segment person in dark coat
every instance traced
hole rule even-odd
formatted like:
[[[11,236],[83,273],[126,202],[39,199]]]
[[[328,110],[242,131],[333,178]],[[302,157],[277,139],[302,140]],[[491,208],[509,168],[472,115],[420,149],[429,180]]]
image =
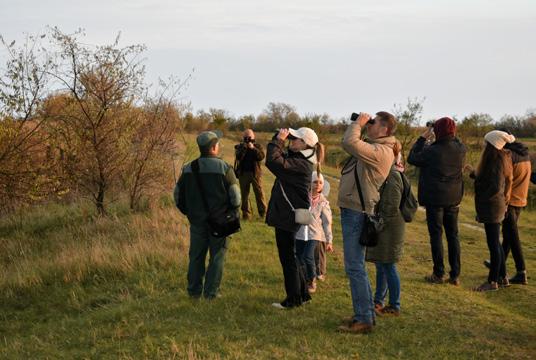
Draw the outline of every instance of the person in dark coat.
[[[405,222],[400,210],[400,205],[404,190],[404,186],[400,172],[404,172],[404,166],[402,162],[401,149],[401,145],[397,141],[397,145],[392,149],[395,154],[396,162],[392,167],[388,177],[381,190],[381,196],[378,205],[378,210],[385,222],[385,227],[378,237],[378,242],[377,246],[367,248],[366,260],[375,263],[376,269],[376,289],[374,299],[374,305],[376,314],[381,316],[386,315],[398,316],[400,313],[400,298],[401,290],[400,277],[396,265],[402,256],[405,228]],[[389,294],[389,304],[384,307],[384,302],[388,290]]]
[[[300,226],[295,220],[294,209],[310,209],[310,189],[313,169],[315,164],[319,172],[319,166],[323,156],[323,149],[315,132],[309,128],[301,128],[297,130],[291,129],[281,129],[267,146],[266,166],[276,177],[271,193],[266,216],[266,223],[275,228],[275,235],[279,256],[283,271],[286,294],[286,298],[282,301],[271,305],[281,309],[296,307],[311,299],[304,274],[295,255],[295,236]],[[284,144],[288,137],[290,141],[287,152],[285,151]]]
[[[445,272],[443,258],[442,232],[444,228],[448,246],[448,257],[450,268],[448,283],[459,286],[459,276],[461,271],[460,252],[460,245],[458,235],[458,221],[459,205],[463,196],[463,180],[462,175],[466,152],[466,148],[455,135],[456,131],[455,122],[450,118],[444,117],[434,122],[433,126],[428,128],[412,147],[407,161],[420,169],[418,189],[418,200],[420,205],[425,206],[427,223],[430,239],[433,264],[433,273],[425,277],[426,281],[433,283],[443,283]],[[436,139],[431,145],[425,146],[426,141],[434,135]]]
[[[493,130],[485,135],[486,145],[477,168],[470,176],[474,178],[475,194],[475,205],[477,216],[477,221],[484,224],[491,262],[487,281],[473,290],[480,292],[498,290],[499,286],[505,287],[510,285],[506,276],[505,257],[503,248],[500,242],[500,232],[501,222],[504,220],[511,194],[513,171],[509,152],[503,150],[506,143],[511,143],[515,140],[514,136],[500,130]]]
[[[250,189],[252,186],[257,205],[257,209],[260,217],[264,218],[266,210],[266,205],[265,198],[262,186],[262,173],[261,162],[265,157],[264,149],[260,144],[256,143],[255,134],[252,129],[246,129],[243,134],[243,140],[239,144],[235,145],[235,171],[239,181],[242,200],[241,208],[244,221],[250,219],[252,215],[252,210],[249,205],[249,195]]]

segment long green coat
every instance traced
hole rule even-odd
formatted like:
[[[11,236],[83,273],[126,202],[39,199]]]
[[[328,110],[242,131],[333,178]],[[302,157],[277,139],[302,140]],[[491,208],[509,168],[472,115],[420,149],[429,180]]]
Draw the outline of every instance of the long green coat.
[[[399,207],[403,191],[403,184],[401,176],[398,170],[393,167],[390,172],[385,184],[378,206],[378,210],[384,218],[386,225],[383,231],[379,234],[378,245],[374,247],[367,248],[366,260],[373,262],[391,263],[398,262],[402,256],[405,227],[405,222],[401,214]]]

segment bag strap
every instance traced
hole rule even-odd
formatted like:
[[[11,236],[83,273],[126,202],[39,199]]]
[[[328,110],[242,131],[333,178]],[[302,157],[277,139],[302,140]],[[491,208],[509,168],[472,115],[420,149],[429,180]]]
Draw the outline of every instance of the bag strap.
[[[196,182],[198,187],[201,194],[202,200],[205,210],[206,211],[210,214],[210,212],[208,204],[203,188],[200,177],[199,176],[199,159],[195,159],[191,164],[192,171]]]
[[[290,206],[293,212],[294,210],[295,212],[295,209],[288,198],[281,183],[281,181],[279,181],[279,184],[282,191],[282,193],[287,202]]]
[[[366,207],[365,205],[363,196],[359,179],[357,171],[357,161],[354,167],[354,175],[356,182],[356,184],[358,191],[362,207],[364,214],[366,211]],[[380,191],[379,192],[380,196],[380,200],[383,193],[387,179],[387,177],[380,187]],[[374,209],[374,213],[376,213],[379,202],[379,200],[375,205],[373,211]]]
[[[354,168],[354,175],[356,182],[356,184],[358,191],[363,212],[366,212],[366,209],[364,200],[363,196],[359,179],[357,171],[357,163],[356,161]]]

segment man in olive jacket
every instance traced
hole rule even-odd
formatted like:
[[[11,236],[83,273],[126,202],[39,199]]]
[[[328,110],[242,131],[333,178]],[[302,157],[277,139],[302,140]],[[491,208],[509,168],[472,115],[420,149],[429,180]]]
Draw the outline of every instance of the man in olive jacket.
[[[361,113],[355,122],[350,124],[346,130],[342,144],[345,151],[351,156],[342,171],[338,197],[338,204],[341,209],[341,219],[345,270],[349,280],[354,313],[352,318],[344,319],[339,331],[357,333],[366,333],[371,332],[375,318],[371,287],[365,264],[365,256],[366,248],[358,242],[362,231],[366,213],[372,213],[375,205],[379,200],[379,189],[389,174],[395,159],[393,150],[396,140],[393,135],[396,125],[396,119],[393,115],[386,112],[378,112],[373,120],[369,114]],[[356,173],[362,190],[364,203],[361,203],[357,188]],[[367,141],[361,140],[361,130],[366,127]]]
[[[241,201],[239,187],[232,167],[217,157],[219,153],[219,146],[218,137],[214,132],[206,131],[197,136],[197,142],[201,155],[198,160],[200,185],[195,179],[192,169],[192,163],[185,164],[174,191],[175,202],[180,211],[187,216],[190,223],[190,246],[189,250],[188,285],[187,290],[189,295],[194,298],[198,298],[202,295],[209,300],[217,297],[222,277],[225,253],[227,248],[227,237],[217,238],[212,235],[207,221],[209,214],[204,205],[202,194],[204,194],[208,204],[208,209],[213,210],[228,207],[236,208],[237,212]],[[210,257],[204,285],[202,280],[205,276],[205,257],[210,250]]]
[[[433,126],[428,128],[412,147],[407,161],[420,169],[418,192],[418,202],[426,208],[426,217],[430,239],[433,262],[433,273],[425,277],[428,282],[435,283],[443,283],[445,272],[443,258],[442,231],[444,227],[448,245],[448,257],[451,270],[448,282],[454,285],[459,285],[459,277],[461,269],[460,258],[460,245],[458,235],[458,219],[459,207],[463,194],[463,183],[462,172],[465,159],[466,149],[459,139],[455,137],[456,127],[455,122],[450,118],[444,117],[434,122]],[[434,133],[436,141],[425,147],[426,141],[430,139]]]
[[[243,217],[246,220],[251,218],[252,211],[249,206],[249,197],[250,187],[253,187],[258,211],[260,217],[264,218],[266,211],[266,203],[262,185],[262,173],[261,162],[265,157],[264,149],[260,144],[256,143],[255,134],[252,129],[246,129],[243,134],[243,141],[235,146],[235,171],[239,180],[242,199],[242,204],[241,208]]]

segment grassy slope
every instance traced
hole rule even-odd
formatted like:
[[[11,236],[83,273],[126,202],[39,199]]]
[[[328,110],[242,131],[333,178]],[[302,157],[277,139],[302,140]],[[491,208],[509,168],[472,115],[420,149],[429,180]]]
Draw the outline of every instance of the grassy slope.
[[[276,311],[269,304],[284,297],[283,281],[272,230],[258,220],[245,223],[243,231],[234,236],[230,243],[222,289],[223,297],[211,302],[190,300],[186,295],[187,233],[186,222],[169,203],[147,214],[131,214],[117,207],[112,218],[90,220],[91,208],[83,204],[69,206],[51,206],[0,221],[0,358],[7,358],[274,358],[530,358],[536,352],[535,292],[534,280],[529,286],[515,286],[495,293],[479,294],[470,291],[470,287],[482,282],[487,274],[480,262],[488,255],[481,227],[460,226],[462,246],[462,287],[427,285],[421,278],[431,270],[431,260],[423,212],[407,228],[405,256],[399,267],[402,279],[402,317],[395,319],[379,319],[374,333],[366,336],[345,335],[334,332],[341,317],[352,314],[346,277],[344,273],[339,215],[335,208],[334,230],[336,251],[328,259],[328,282],[321,283],[312,303],[291,311]],[[528,269],[536,268],[536,212],[523,212],[520,223]],[[475,225],[471,199],[466,198],[462,206],[460,222]],[[332,180],[331,202],[334,206],[338,185]],[[264,184],[268,192],[274,178],[267,173]],[[232,143],[225,143],[224,153],[232,154]],[[513,271],[512,259],[508,268]]]

